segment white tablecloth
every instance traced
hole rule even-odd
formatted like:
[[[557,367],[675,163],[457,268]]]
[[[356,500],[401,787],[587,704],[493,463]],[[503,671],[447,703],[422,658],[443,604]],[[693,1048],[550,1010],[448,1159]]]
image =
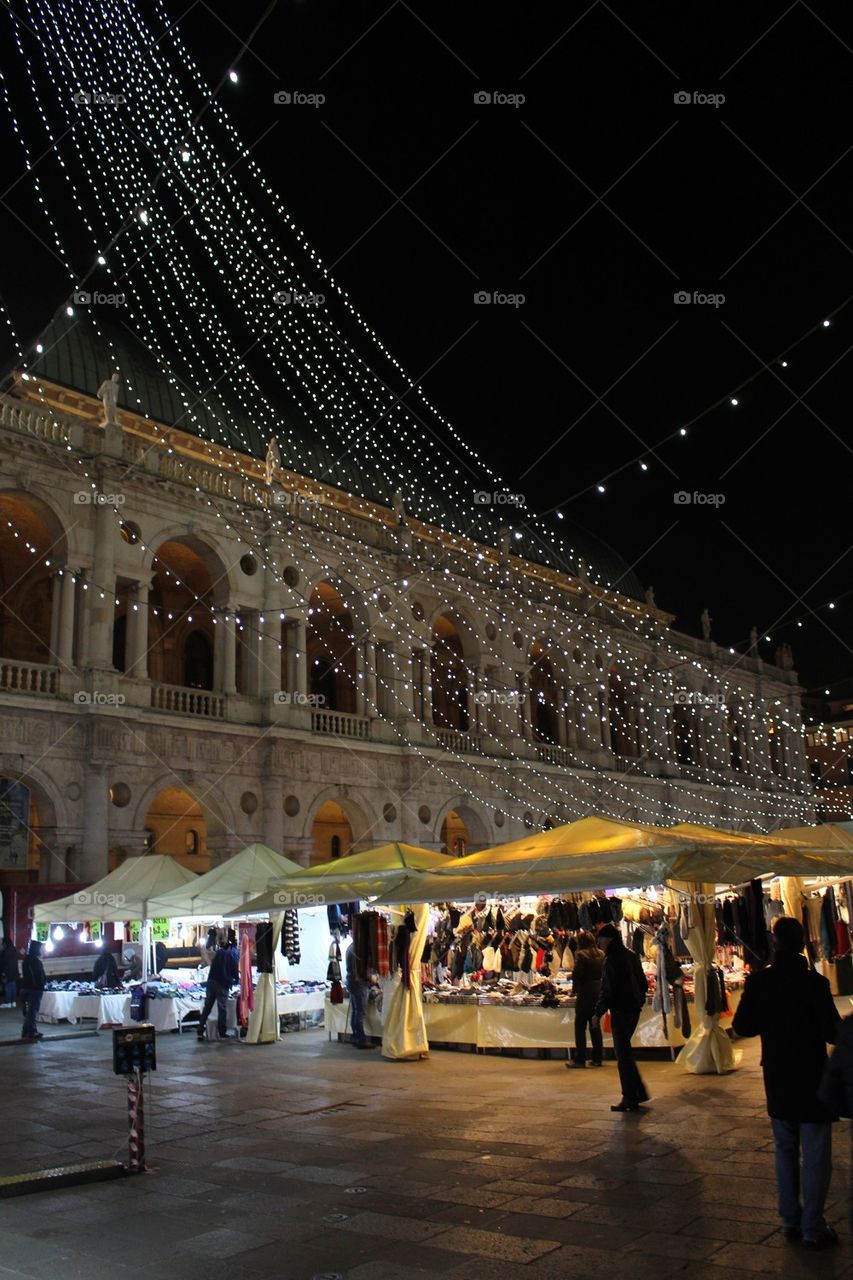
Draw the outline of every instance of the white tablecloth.
[[[121,994],[81,995],[71,991],[46,991],[43,996],[38,1020],[51,1024],[64,1019],[73,1024],[82,1018],[94,1019],[99,1027],[109,1024],[130,1025],[130,996]],[[190,1013],[201,1014],[205,997],[187,995],[175,997],[147,998],[147,1019],[160,1032],[175,1031]],[[280,1015],[315,1011],[324,1009],[325,991],[277,995],[277,1010]],[[229,1030],[237,1027],[236,997],[231,997],[227,1003],[226,1021]],[[215,1004],[207,1026],[217,1024],[217,1012]]]

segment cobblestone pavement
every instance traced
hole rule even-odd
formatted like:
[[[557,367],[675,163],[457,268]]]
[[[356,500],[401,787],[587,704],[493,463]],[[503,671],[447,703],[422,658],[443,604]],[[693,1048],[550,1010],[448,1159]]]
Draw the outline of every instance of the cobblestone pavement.
[[[112,1278],[193,1275],[302,1280],[337,1274],[349,1280],[428,1280],[432,1277],[512,1276],[541,1280],[581,1277],[730,1280],[732,1276],[837,1277],[853,1275],[853,1254],[845,1223],[850,1174],[848,1125],[835,1127],[836,1169],[828,1215],[843,1236],[840,1248],[812,1256],[783,1241],[776,1216],[771,1143],[754,1044],[745,1046],[742,1069],[728,1078],[687,1076],[667,1061],[641,1064],[654,1101],[645,1116],[609,1113],[618,1093],[615,1067],[567,1073],[562,1063],[437,1051],[421,1063],[392,1063],[328,1040],[322,1031],[288,1035],[278,1045],[251,1047],[234,1042],[197,1044],[194,1035],[161,1037],[146,1118],[149,1173],[141,1177],[0,1202],[0,1277]],[[4,1173],[126,1154],[126,1090],[111,1071],[111,1037],[107,1034],[0,1048],[0,1164]],[[17,1021],[0,1014],[0,1041],[17,1028]]]

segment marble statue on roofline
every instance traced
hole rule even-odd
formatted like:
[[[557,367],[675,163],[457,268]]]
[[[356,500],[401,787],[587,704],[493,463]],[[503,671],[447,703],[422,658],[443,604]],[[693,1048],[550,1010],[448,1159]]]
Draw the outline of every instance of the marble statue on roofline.
[[[103,381],[97,392],[97,398],[102,401],[104,409],[104,421],[102,425],[119,425],[116,415],[120,378],[118,371],[114,371],[109,379]]]
[[[708,642],[711,637],[711,631],[712,619],[706,606],[702,612],[700,618],[703,639]]]
[[[268,444],[265,460],[266,482],[269,487],[274,481],[276,471],[281,468],[281,457],[279,448],[276,437],[272,437]]]

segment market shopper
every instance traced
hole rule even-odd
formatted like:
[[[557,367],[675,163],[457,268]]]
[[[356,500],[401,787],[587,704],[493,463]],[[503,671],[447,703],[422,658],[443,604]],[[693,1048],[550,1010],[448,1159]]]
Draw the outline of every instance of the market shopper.
[[[119,972],[115,958],[112,952],[104,950],[98,956],[93,967],[93,980],[100,989],[114,989],[120,986]]]
[[[842,1021],[833,1001],[828,980],[810,969],[803,954],[804,932],[800,922],[790,917],[778,917],[773,928],[775,952],[772,965],[749,975],[732,1025],[736,1036],[760,1036],[765,1093],[774,1137],[779,1211],[787,1239],[801,1241],[805,1248],[818,1249],[837,1242],[837,1233],[825,1223],[824,1208],[831,1177],[831,1122],[838,1118],[819,1101],[818,1094],[827,1060],[826,1044],[835,1042]]]
[[[43,1038],[42,1034],[36,1030],[36,1019],[41,1003],[46,981],[45,970],[41,959],[42,943],[32,939],[29,944],[28,952],[22,963],[22,991],[24,1014],[24,1021],[22,1035],[23,1040],[33,1041]]]
[[[2,1008],[14,1008],[17,1002],[17,991],[19,976],[18,963],[19,959],[17,951],[10,937],[6,936],[3,938],[2,951],[0,955],[0,976],[4,984],[4,994]]]
[[[602,975],[605,958],[605,952],[597,946],[594,936],[588,932],[581,932],[578,936],[572,975],[572,988],[576,999],[575,1008],[575,1051],[574,1060],[566,1064],[567,1068],[585,1068],[587,1056],[586,1034],[589,1029],[592,1050],[591,1065],[595,1067],[603,1066],[603,1035],[598,1021],[593,1025],[595,1007],[600,995]]]
[[[223,1040],[227,1038],[227,1004],[232,985],[239,981],[239,967],[236,945],[224,944],[218,947],[212,960],[206,985],[206,996],[198,1028],[198,1040],[205,1040],[207,1022],[215,1003],[217,1005],[219,1038]]]
[[[352,1029],[352,1044],[359,1049],[372,1049],[376,1047],[366,1038],[364,1027],[364,1018],[369,995],[369,984],[364,962],[360,957],[356,946],[353,942],[346,952],[346,982],[349,998]]]
[[[833,1114],[839,1114],[845,1117],[853,1117],[853,1016],[847,1016],[842,1022],[836,1037],[834,1050],[827,1065],[821,1085],[818,1091],[818,1100]],[[853,1191],[848,1204],[850,1230],[853,1235]],[[850,1137],[853,1145],[853,1129]]]
[[[639,1111],[649,1097],[633,1057],[631,1039],[636,1029],[648,990],[648,983],[639,958],[634,952],[625,948],[619,928],[613,924],[606,924],[598,932],[598,943],[605,953],[600,992],[590,1024],[593,1029],[598,1030],[603,1013],[610,1011],[612,1036],[622,1091],[620,1103],[611,1106],[612,1112]]]

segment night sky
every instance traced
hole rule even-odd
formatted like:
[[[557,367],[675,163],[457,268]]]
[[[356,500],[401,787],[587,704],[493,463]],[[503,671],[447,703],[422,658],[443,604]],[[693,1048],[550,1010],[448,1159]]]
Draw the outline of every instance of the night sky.
[[[259,164],[356,305],[446,417],[489,458],[535,511],[558,509],[612,543],[684,631],[699,634],[699,612],[708,605],[718,642],[744,648],[754,623],[766,657],[787,640],[806,686],[825,688],[852,674],[849,500],[853,438],[850,428],[853,266],[853,14],[836,4],[516,3],[355,3],[351,0],[278,0],[245,51],[239,52],[268,5],[247,0],[238,6],[194,3],[180,23],[187,43],[227,106]],[[4,193],[2,294],[20,332],[35,333],[68,288],[59,267],[8,211],[25,198],[20,186]],[[276,91],[326,96],[322,105],[274,103]],[[516,304],[474,302],[480,292],[515,296]],[[675,493],[715,495],[714,502],[675,502]]]

